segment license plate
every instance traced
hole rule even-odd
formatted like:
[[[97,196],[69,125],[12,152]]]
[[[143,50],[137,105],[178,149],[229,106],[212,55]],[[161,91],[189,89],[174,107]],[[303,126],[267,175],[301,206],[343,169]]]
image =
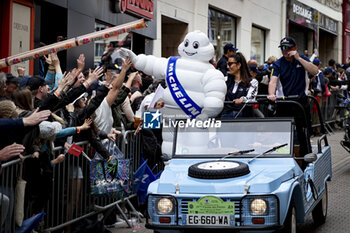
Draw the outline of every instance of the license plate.
[[[213,226],[234,226],[234,224],[235,220],[234,215],[211,215],[191,214],[187,214],[185,218],[186,220],[186,225],[190,225]]]

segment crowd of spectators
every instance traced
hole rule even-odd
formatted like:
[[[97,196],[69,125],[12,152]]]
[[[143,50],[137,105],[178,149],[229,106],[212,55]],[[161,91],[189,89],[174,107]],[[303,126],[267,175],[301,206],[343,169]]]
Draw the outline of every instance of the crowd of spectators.
[[[85,57],[82,53],[77,60],[76,68],[63,72],[57,54],[52,53],[44,57],[48,68],[45,73],[45,77],[38,75],[25,75],[25,70],[21,67],[17,69],[17,74],[6,73],[0,73],[0,129],[1,133],[0,158],[0,165],[21,157],[23,164],[23,179],[27,181],[25,196],[25,212],[30,216],[42,212],[52,193],[53,169],[56,165],[75,158],[66,153],[55,156],[53,148],[61,145],[68,150],[73,143],[88,141],[90,146],[104,159],[108,161],[113,157],[103,144],[103,140],[109,140],[114,141],[126,130],[134,129],[134,114],[139,108],[144,97],[143,92],[149,87],[142,84],[152,84],[152,92],[156,89],[158,82],[153,83],[152,77],[147,76],[133,68],[130,59],[112,61],[108,53],[102,59],[101,66],[89,69],[85,68]],[[2,223],[12,215],[14,190],[1,190],[1,199]],[[81,180],[84,176],[80,164],[76,164],[68,174],[79,178],[78,185],[81,186]],[[156,145],[159,139],[155,139]]]

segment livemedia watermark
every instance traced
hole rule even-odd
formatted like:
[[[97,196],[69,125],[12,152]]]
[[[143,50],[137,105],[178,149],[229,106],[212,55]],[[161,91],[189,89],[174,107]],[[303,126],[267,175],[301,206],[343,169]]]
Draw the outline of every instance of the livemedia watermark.
[[[143,128],[146,129],[160,129],[161,127],[166,128],[176,128],[174,127],[183,128],[220,128],[222,122],[219,120],[213,118],[209,118],[205,120],[193,119],[178,119],[174,117],[169,117],[163,118],[161,113],[157,110],[158,111],[154,111],[144,112],[143,119]]]

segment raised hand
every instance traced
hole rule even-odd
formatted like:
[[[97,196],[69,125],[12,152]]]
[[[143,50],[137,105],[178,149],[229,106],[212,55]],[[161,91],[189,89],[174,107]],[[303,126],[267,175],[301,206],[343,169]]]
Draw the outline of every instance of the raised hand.
[[[129,74],[128,79],[134,80],[137,76],[138,75],[138,71],[136,71],[134,72]]]
[[[85,65],[85,58],[84,54],[80,54],[79,58],[77,60],[77,68],[81,73],[84,69]]]
[[[51,111],[50,110],[46,110],[42,111],[39,112],[39,108],[37,108],[30,116],[23,118],[23,122],[24,126],[31,126],[36,125],[45,120],[47,120],[51,113]]]
[[[52,58],[51,59],[52,64],[51,65],[55,66],[60,65],[60,63],[59,59],[57,55],[57,53],[52,53],[48,55]]]
[[[127,82],[125,84],[126,87],[130,89],[131,87],[132,82],[137,75],[139,73],[136,71],[137,72],[130,73],[127,78],[128,78]]]
[[[132,63],[130,57],[125,57],[127,58],[123,61],[122,66],[122,70],[125,70],[126,71],[131,67]]]
[[[69,76],[67,76],[68,81],[67,79],[68,85],[72,85],[74,83],[75,79],[79,74],[80,72],[79,68],[77,68],[79,69],[75,68],[72,70],[71,71]]]
[[[89,71],[88,79],[87,81],[89,84],[90,85],[96,81],[103,75],[103,67],[96,67],[94,71],[92,73],[90,69]]]
[[[45,60],[47,64],[52,65],[52,62],[50,54],[48,55],[44,55]]]
[[[64,90],[67,85],[68,87],[68,76],[72,74],[69,71],[68,73],[66,72],[65,71],[61,79],[58,83],[58,85],[57,92],[60,93]]]

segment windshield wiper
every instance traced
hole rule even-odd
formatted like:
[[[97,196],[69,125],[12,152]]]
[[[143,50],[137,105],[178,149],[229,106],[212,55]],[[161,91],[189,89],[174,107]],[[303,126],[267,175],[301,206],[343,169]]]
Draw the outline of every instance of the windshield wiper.
[[[244,150],[232,152],[230,152],[225,156],[222,158],[221,158],[217,160],[222,160],[229,157],[236,155],[241,155],[255,151],[255,149],[251,149],[247,150]]]
[[[271,152],[276,151],[276,150],[285,146],[289,144],[287,143],[283,144],[282,144],[274,147],[264,152],[263,153],[256,156],[249,160],[248,163],[252,162],[252,161],[261,156]]]

